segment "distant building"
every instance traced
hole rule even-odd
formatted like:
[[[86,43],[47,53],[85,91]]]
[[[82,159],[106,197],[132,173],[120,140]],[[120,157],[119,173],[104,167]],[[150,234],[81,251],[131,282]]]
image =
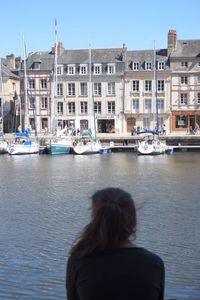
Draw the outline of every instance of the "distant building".
[[[13,72],[20,77],[20,93],[23,127],[30,127],[40,132],[47,130],[53,133],[57,128],[72,127],[82,130],[90,128],[98,133],[127,133],[132,131],[135,126],[142,130],[149,129],[161,129],[164,123],[167,132],[190,131],[197,122],[200,126],[200,40],[178,40],[176,30],[172,29],[168,32],[166,49],[153,49],[133,51],[127,49],[126,44],[119,48],[66,50],[60,42],[49,51],[39,51],[28,55],[25,64],[12,56],[7,57],[7,66]]]

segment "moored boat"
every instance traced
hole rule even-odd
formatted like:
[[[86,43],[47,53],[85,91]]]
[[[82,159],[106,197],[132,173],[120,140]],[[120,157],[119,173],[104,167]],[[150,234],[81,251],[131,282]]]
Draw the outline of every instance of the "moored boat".
[[[139,133],[144,135],[144,136],[142,140],[138,142],[137,152],[140,154],[145,155],[157,155],[166,153],[167,147],[165,142],[164,142],[160,139],[159,138],[158,132],[154,131],[148,131],[147,132],[143,132]]]
[[[34,154],[39,153],[39,144],[30,140],[28,131],[24,131],[26,132],[15,133],[14,142],[9,145],[8,148],[8,154],[13,155],[19,155],[30,154]]]
[[[67,138],[62,138],[50,140],[48,144],[47,145],[47,150],[48,154],[69,154],[73,148],[72,139],[71,137],[65,137]]]

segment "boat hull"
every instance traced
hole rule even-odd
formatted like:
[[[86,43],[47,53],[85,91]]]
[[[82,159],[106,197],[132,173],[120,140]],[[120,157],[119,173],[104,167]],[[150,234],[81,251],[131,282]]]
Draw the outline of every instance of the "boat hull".
[[[143,142],[145,141],[141,142],[140,142],[138,147],[137,150],[139,154],[146,155],[158,155],[166,153],[166,145],[162,143],[158,142],[157,142],[150,144],[147,142]]]
[[[51,145],[47,147],[48,154],[54,155],[55,154],[69,154],[71,151],[71,147],[66,145],[52,144]]]
[[[7,142],[3,141],[0,141],[0,154],[4,154],[8,153],[8,146]]]
[[[8,154],[13,155],[20,155],[31,154],[35,154],[39,153],[39,148],[38,144],[22,145],[15,144],[11,144],[8,148]]]
[[[84,144],[84,143],[81,142],[81,143],[73,147],[73,150],[75,154],[84,155],[100,153],[100,149],[102,148],[101,144],[99,142],[95,142],[91,141],[93,142],[88,142]]]

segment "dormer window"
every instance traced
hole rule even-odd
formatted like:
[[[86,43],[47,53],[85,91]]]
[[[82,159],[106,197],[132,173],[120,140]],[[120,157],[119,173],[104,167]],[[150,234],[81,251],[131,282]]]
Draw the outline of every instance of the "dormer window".
[[[152,62],[145,62],[145,70],[152,70]]]
[[[57,68],[57,75],[62,75],[63,73],[63,66],[62,65],[58,65]]]
[[[132,62],[132,70],[137,71],[139,70],[139,66],[140,66],[139,62]]]
[[[115,72],[115,64],[108,64],[107,69],[107,73],[110,74],[114,74]]]
[[[165,68],[165,62],[163,61],[159,61],[158,60],[157,65],[158,70],[164,70]]]
[[[67,74],[70,75],[74,75],[75,73],[75,65],[68,65],[67,70]]]
[[[95,75],[101,74],[101,64],[94,64],[93,73]]]
[[[86,75],[87,73],[87,66],[85,63],[84,65],[80,65],[80,73],[79,71],[80,75]]]
[[[41,66],[41,61],[37,61],[39,62],[34,62],[32,66],[32,69],[36,70],[40,70]]]

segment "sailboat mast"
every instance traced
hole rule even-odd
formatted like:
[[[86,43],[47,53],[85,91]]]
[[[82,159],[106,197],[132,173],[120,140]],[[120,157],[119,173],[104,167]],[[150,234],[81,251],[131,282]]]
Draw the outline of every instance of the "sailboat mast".
[[[92,132],[92,136],[94,133],[95,140],[96,138],[96,130],[95,117],[94,104],[93,93],[92,76],[92,59],[91,46],[89,43],[89,120],[90,128]]]
[[[4,104],[3,97],[3,82],[2,67],[2,61],[0,56],[0,91],[1,107],[1,116],[0,129],[0,133],[1,131],[3,132],[4,123],[3,108]]]
[[[26,59],[26,47],[24,37],[23,35],[23,48],[24,64],[24,100],[25,108],[24,112],[25,118],[25,129],[27,129],[29,125],[29,120],[28,103],[28,89],[27,76]]]
[[[54,62],[53,79],[53,93],[52,110],[52,133],[56,130],[58,126],[57,113],[57,54],[58,46],[57,29],[57,20],[55,20],[55,43],[54,58]]]
[[[156,95],[156,87],[157,89],[156,84],[156,56],[155,45],[155,41],[154,39],[154,43],[153,58],[153,106],[152,104],[153,108],[153,130],[157,129],[156,120],[155,115],[156,117],[156,106],[157,108],[156,100],[157,102]]]

